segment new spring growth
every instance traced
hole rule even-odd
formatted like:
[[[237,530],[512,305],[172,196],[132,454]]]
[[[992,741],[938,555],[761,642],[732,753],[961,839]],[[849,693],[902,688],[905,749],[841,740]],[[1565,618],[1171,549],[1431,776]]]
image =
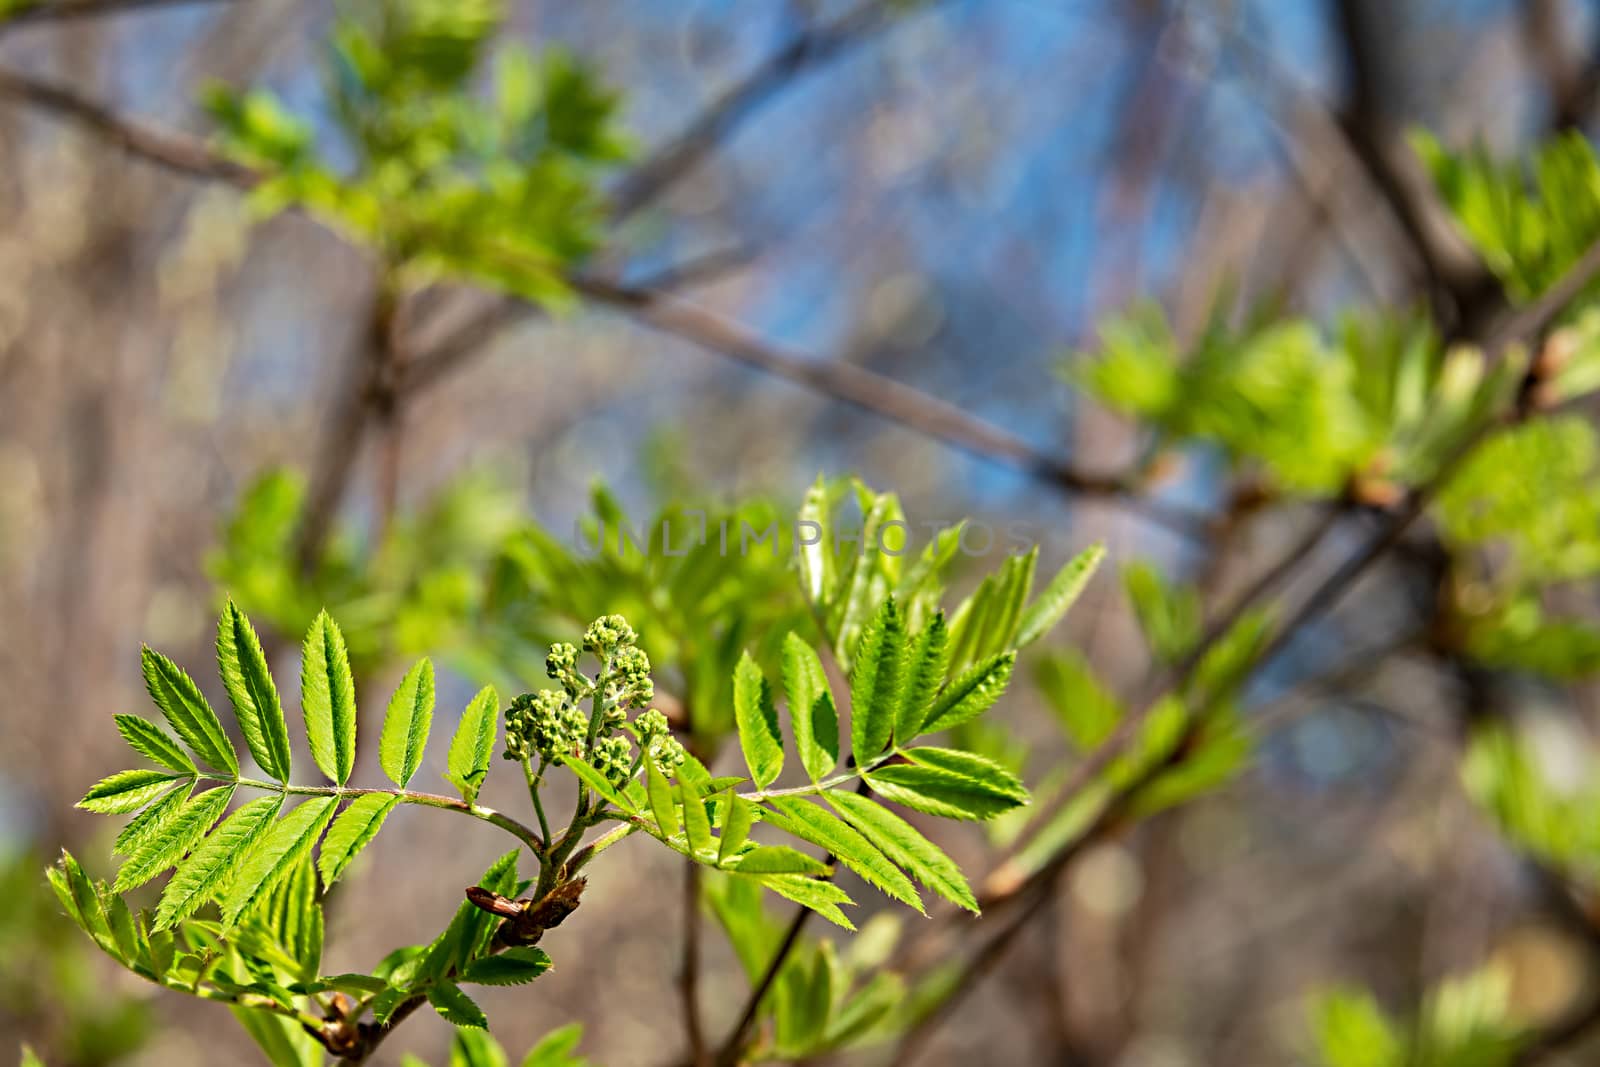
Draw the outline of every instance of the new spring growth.
[[[641,748],[664,776],[670,776],[688,757],[682,744],[671,735],[667,718],[660,710],[652,708],[638,716],[634,723],[634,730]]]
[[[538,756],[543,762],[551,762],[564,753],[582,757],[588,728],[588,716],[560,690],[545,690],[515,697],[506,713],[506,758],[516,760]]]
[[[567,642],[553,646],[546,659],[547,672],[558,687],[516,697],[506,714],[506,759],[552,762],[565,754],[585,759],[619,788],[639,770],[624,726],[638,741],[640,748],[665,774],[674,771],[687,757],[682,745],[670,736],[666,717],[656,709],[646,710],[630,725],[628,712],[646,707],[655,696],[648,655],[637,644],[637,634],[621,615],[608,615],[594,621],[585,632],[583,649],[598,662],[598,672],[591,678],[580,669],[581,650]]]

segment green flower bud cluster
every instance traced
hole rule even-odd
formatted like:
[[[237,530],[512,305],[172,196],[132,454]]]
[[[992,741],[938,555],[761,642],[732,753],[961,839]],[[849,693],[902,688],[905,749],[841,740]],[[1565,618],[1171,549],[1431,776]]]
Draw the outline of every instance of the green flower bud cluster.
[[[686,761],[687,753],[682,744],[675,738],[671,736],[669,723],[665,715],[657,709],[651,708],[643,713],[635,720],[634,727],[641,747],[663,775],[670,775]]]
[[[559,690],[546,690],[516,697],[506,713],[506,758],[516,760],[537,756],[546,761],[551,761],[564,754],[583,755],[588,729],[588,717]]]
[[[636,634],[623,616],[614,614],[600,617],[587,628],[584,639],[584,648],[598,657],[604,659],[620,647],[633,645],[637,639]]]
[[[588,761],[601,773],[612,786],[621,789],[626,785],[632,770],[632,746],[626,737],[618,735],[601,738],[597,741]]]
[[[655,708],[651,708],[638,716],[633,725],[642,745],[647,744],[656,737],[666,734],[670,731],[670,725],[664,713]]]
[[[617,649],[610,659],[607,677],[607,695],[617,706],[635,709],[645,707],[654,699],[653,681],[650,676],[651,667],[647,654],[635,645],[629,644]]]
[[[663,775],[672,775],[686,760],[688,755],[683,745],[669,734],[654,739],[646,750],[649,758]]]
[[[546,660],[546,667],[548,676],[559,683],[571,699],[575,701],[587,696],[592,690],[592,683],[578,668],[579,650],[570,643],[558,643],[551,648]]]
[[[637,739],[639,747],[663,773],[672,774],[688,757],[683,747],[671,734],[666,716],[654,707],[644,711],[630,725],[628,711],[646,707],[655,696],[649,657],[637,644],[637,634],[621,615],[608,615],[594,621],[584,634],[583,649],[599,661],[600,671],[591,679],[580,668],[580,648],[563,642],[552,646],[546,660],[547,673],[560,687],[517,697],[506,714],[506,759],[553,761],[567,754],[585,759],[618,788],[622,788],[635,770],[633,745],[622,731],[625,727]]]

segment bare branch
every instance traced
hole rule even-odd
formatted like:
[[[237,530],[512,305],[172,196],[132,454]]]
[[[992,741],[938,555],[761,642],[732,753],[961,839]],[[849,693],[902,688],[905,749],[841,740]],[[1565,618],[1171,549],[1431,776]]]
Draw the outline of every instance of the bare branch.
[[[849,363],[801,356],[775,347],[739,325],[687,302],[671,299],[655,291],[621,285],[602,279],[578,276],[569,280],[579,292],[598,302],[620,308],[645,325],[684,338],[737,361],[873,413],[974,456],[1021,470],[1034,478],[1070,492],[1116,499],[1124,506],[1187,537],[1200,537],[1207,518],[1197,513],[1132,496],[1132,487],[1119,475],[1085,473],[1000,428],[976,418],[955,405],[897,381]]]
[[[10,98],[73,121],[134,156],[185,176],[223,182],[244,188],[252,187],[264,177],[259,172],[225,157],[200,139],[180,132],[163,130],[131,122],[68,88],[54,85],[12,71],[0,70],[0,98]]]
[[[612,220],[622,222],[655,200],[716,149],[749,117],[798,77],[847,52],[893,21],[895,4],[890,0],[867,0],[835,20],[808,29],[717,98],[680,133],[637,166],[619,185],[612,197]]]
[[[498,296],[490,299],[480,308],[468,314],[441,338],[404,364],[402,371],[402,388],[406,392],[430,388],[440,380],[458,371],[481,353],[485,347],[505,330],[537,314],[537,307],[515,298]],[[747,264],[754,255],[754,250],[744,246],[719,250],[672,265],[651,276],[641,287],[659,290],[673,290],[712,280]]]
[[[796,911],[780,943],[766,969],[747,998],[741,1016],[717,1052],[715,1062],[716,1067],[736,1067],[762,1003],[776,981],[814,911],[801,906]],[[835,857],[829,856],[826,861],[833,861]]]
[[[389,279],[380,277],[365,328],[356,340],[348,361],[347,380],[339,392],[340,401],[324,433],[294,548],[296,561],[303,572],[310,573],[318,562],[349,485],[362,444],[373,421],[391,422],[398,400],[394,354],[397,350],[398,295]]]
[[[685,880],[683,898],[683,944],[680,983],[681,1008],[691,1067],[711,1067],[712,1063],[704,1032],[699,1002],[701,958],[699,941],[701,924],[700,895],[702,872],[700,864],[691,860],[685,864]]]
[[[598,302],[622,309],[645,324],[686,338],[733,359],[875,413],[983,459],[1016,468],[1041,481],[1070,492],[1104,497],[1188,538],[1201,537],[1207,520],[1203,514],[1139,497],[1121,476],[1085,473],[1013,435],[965,413],[956,406],[891,379],[845,363],[804,358],[777,349],[737,325],[689,304],[669,300],[656,290],[626,286],[600,278],[578,275],[567,279],[578,292]],[[0,71],[0,97],[9,96],[81,123],[139,157],[179,173],[249,188],[264,178],[260,172],[229,160],[199,139],[132,123],[71,92],[10,72]],[[470,355],[476,345],[525,312],[522,304],[504,298],[446,343],[419,357],[411,373],[430,382]]]
[[[18,27],[30,25],[67,23],[86,18],[114,16],[161,8],[227,2],[227,0],[66,0],[58,3],[39,2],[12,12],[0,19],[0,36]]]
[[[1558,131],[1581,131],[1591,115],[1600,92],[1600,64],[1593,62],[1592,57],[1572,56],[1568,43],[1574,33],[1559,0],[1526,0],[1520,6],[1522,13],[1522,29],[1529,53],[1530,61],[1546,84],[1549,100],[1549,128]],[[1600,52],[1600,26],[1590,31],[1597,39],[1586,44],[1589,52]]]
[[[1276,562],[1261,573],[1227,608],[1210,621],[1200,639],[1185,656],[1155,676],[1143,698],[1138,702],[1140,710],[1124,717],[1106,740],[1074,767],[1052,802],[1034,813],[1025,828],[1005,849],[987,883],[992,886],[1010,886],[1017,879],[1011,863],[1059,813],[1078,798],[1081,791],[1136,740],[1149,716],[1167,694],[1181,689],[1190,679],[1206,656],[1249,610],[1303,565],[1338,524],[1346,509],[1334,506],[1311,525]]]
[[[1429,296],[1437,321],[1454,336],[1471,336],[1487,318],[1498,313],[1507,304],[1502,286],[1458,232],[1414,158],[1406,150],[1398,128],[1383,105],[1389,72],[1386,62],[1386,33],[1373,0],[1337,0],[1334,6],[1338,42],[1343,49],[1346,72],[1345,102],[1335,116],[1355,155],[1410,242],[1429,278]]]
[[[1318,584],[1291,615],[1282,622],[1254,662],[1254,670],[1262,669],[1312,622],[1333,609],[1359,578],[1401,540],[1480,442],[1493,431],[1538,413],[1521,404],[1467,433],[1444,458],[1430,480],[1412,491],[1401,505],[1387,514],[1381,528],[1359,549]],[[990,876],[981,904],[987,909],[1019,900],[1030,900],[1028,911],[1040,904],[1032,895],[1054,880],[1086,840],[1094,838],[1120,819],[1121,809],[1151,778],[1145,773],[1133,785],[1118,792],[1092,826],[1034,872],[1024,875],[1007,864]],[[1504,327],[1496,331],[1490,358],[1500,357],[1507,346],[1532,340],[1548,326],[1571,298],[1600,278],[1600,244],[1597,240],[1558,283],[1515,318],[1521,334]],[[1213,627],[1158,695],[1124,720],[1134,727],[1121,729],[1090,756],[1086,764],[1103,768],[1130,743],[1161,698],[1184,687],[1226,628]],[[1286,564],[1308,556],[1320,539],[1320,534],[1297,541],[1283,561],[1269,570],[1268,575],[1282,575],[1292,568]],[[1203,719],[1194,715],[1168,758],[1182,758]],[[903,1066],[925,1039],[914,1029],[896,1062]],[[1075,774],[1062,795],[1075,796],[1089,776]],[[1258,579],[1249,594],[1259,599],[1275,581]],[[1236,618],[1248,608],[1250,596],[1241,597],[1228,614]],[[1020,923],[1007,928],[995,939],[1008,941],[1020,928]],[[1049,811],[1036,818],[1035,824],[1048,820]]]

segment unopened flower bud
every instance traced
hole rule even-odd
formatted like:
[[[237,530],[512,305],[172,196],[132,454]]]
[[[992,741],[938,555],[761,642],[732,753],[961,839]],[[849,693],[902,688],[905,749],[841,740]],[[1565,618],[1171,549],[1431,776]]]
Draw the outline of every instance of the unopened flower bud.
[[[632,747],[625,737],[614,736],[598,740],[589,758],[593,766],[615,787],[619,789],[628,781],[632,758]]]
[[[667,734],[670,729],[669,723],[664,713],[655,708],[650,708],[639,715],[635,721],[634,727],[642,745],[647,745],[656,737]]]
[[[632,645],[636,639],[636,634],[623,616],[612,614],[596,619],[589,627],[585,635],[584,648],[597,655],[606,656],[617,650],[619,646]]]
[[[646,750],[649,757],[663,775],[671,775],[687,760],[687,753],[682,744],[669,734],[662,734],[650,741]]]

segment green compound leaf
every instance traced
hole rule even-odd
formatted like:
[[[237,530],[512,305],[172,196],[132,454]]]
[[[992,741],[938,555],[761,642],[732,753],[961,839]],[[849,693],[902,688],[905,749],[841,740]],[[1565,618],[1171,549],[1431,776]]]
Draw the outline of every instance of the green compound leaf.
[[[700,797],[696,788],[680,779],[678,788],[682,805],[685,836],[691,855],[700,860],[712,849],[713,843],[709,818],[706,812],[704,801]]]
[[[439,980],[428,988],[426,995],[429,1002],[441,1016],[454,1025],[482,1029],[487,1029],[488,1021],[481,1008],[454,983],[446,980]]]
[[[852,753],[858,764],[865,764],[881,753],[889,743],[894,731],[896,711],[903,696],[905,648],[903,624],[893,597],[887,599],[874,617],[864,627],[856,651],[851,677]]]
[[[825,481],[819,473],[817,480],[806,492],[798,517],[798,526],[804,529],[804,537],[797,528],[797,550],[799,558],[802,585],[808,598],[814,605],[825,606],[831,601],[835,579],[834,566],[834,548],[831,535],[829,494]]]
[[[426,949],[409,970],[399,969],[389,976],[392,982],[414,989],[457,973],[472,961],[483,956],[489,948],[498,920],[469,901],[463,901],[449,925]],[[517,865],[521,849],[511,849],[485,871],[478,883],[481,888],[501,896],[516,896],[518,886]]]
[[[934,703],[919,733],[933,733],[952,728],[977,718],[997,701],[1009,683],[1016,657],[1014,650],[995,654],[974,664],[949,684]]]
[[[839,748],[838,718],[823,666],[815,649],[797,634],[790,632],[785,638],[783,650],[783,678],[789,704],[791,725],[801,762],[812,781],[817,781],[831,772],[838,762]]]
[[[551,968],[553,962],[544,951],[535,947],[518,947],[494,956],[488,956],[474,961],[467,965],[460,978],[464,982],[496,986],[521,985],[533,981]]]
[[[825,876],[831,873],[832,868],[820,861],[795,849],[784,846],[758,846],[733,858],[725,863],[726,868],[742,874],[792,874]]]
[[[147,768],[120,771],[97,782],[75,806],[101,814],[125,814],[138,810],[155,799],[179,781],[190,780],[189,776],[179,775]]]
[[[963,820],[988,820],[1021,805],[1024,801],[1005,791],[999,791],[967,776],[939,767],[914,764],[892,764],[867,773],[865,777],[872,789],[884,798],[925,813]]]
[[[155,833],[180,810],[193,787],[191,782],[189,787],[172,789],[133,818],[118,835],[114,845],[115,854],[129,856],[147,839]]]
[[[1083,592],[1105,555],[1104,543],[1097,542],[1077,555],[1060,569],[1040,594],[1024,611],[1015,643],[1019,648],[1032,644],[1056,625]]]
[[[156,831],[146,836],[119,871],[113,887],[115,892],[121,893],[141,885],[179,862],[209,831],[226,810],[236,788],[231,784],[204,792],[187,801],[179,812]]]
[[[857,928],[840,909],[839,905],[853,905],[854,901],[841,889],[832,883],[807,876],[792,874],[767,874],[754,876],[755,880],[782,896],[813,911],[850,932]]]
[[[604,775],[592,765],[580,758],[563,753],[559,758],[560,762],[566,766],[590,788],[607,801],[615,805],[622,811],[632,814],[637,813],[637,807],[618,791]],[[681,768],[678,776],[682,778]]]
[[[937,612],[926,626],[912,639],[906,655],[906,684],[895,714],[895,739],[905,744],[920,734],[940,688],[944,683],[949,665],[949,636],[943,612]]]
[[[844,819],[880,848],[889,859],[909,872],[913,878],[945,899],[976,914],[979,909],[970,886],[957,865],[941,850],[902,818],[868,798],[847,792],[833,792],[825,797]]]
[[[917,747],[903,751],[902,755],[916,763],[950,772],[966,778],[998,795],[1024,803],[1029,799],[1028,791],[1019,778],[1002,765],[987,757],[962,750],[937,747]]]
[[[725,792],[722,805],[723,815],[722,831],[719,842],[718,863],[723,866],[735,858],[746,841],[757,814],[757,807],[749,801],[737,796],[731,788]]]
[[[651,811],[663,835],[670,838],[678,832],[679,826],[678,810],[672,788],[665,777],[657,767],[654,760],[647,758],[644,761],[646,776],[646,792]]]

